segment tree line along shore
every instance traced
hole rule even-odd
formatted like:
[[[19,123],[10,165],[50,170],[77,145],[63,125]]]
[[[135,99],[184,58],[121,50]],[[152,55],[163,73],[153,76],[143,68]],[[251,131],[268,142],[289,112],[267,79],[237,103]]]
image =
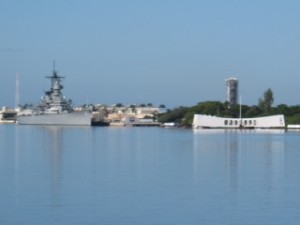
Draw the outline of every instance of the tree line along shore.
[[[285,115],[285,122],[287,125],[292,124],[300,124],[300,105],[295,105],[291,106],[284,104],[280,104],[276,106],[273,106],[274,98],[273,93],[271,89],[267,89],[264,93],[262,97],[258,99],[258,104],[249,106],[249,105],[230,105],[227,101],[223,102],[217,101],[207,101],[201,102],[196,105],[189,107],[182,106],[175,108],[164,113],[159,115],[158,118],[159,122],[163,123],[174,122],[180,126],[187,127],[191,127],[193,122],[193,118],[195,114],[202,114],[222,117],[233,118],[250,118],[267,116],[281,114]]]

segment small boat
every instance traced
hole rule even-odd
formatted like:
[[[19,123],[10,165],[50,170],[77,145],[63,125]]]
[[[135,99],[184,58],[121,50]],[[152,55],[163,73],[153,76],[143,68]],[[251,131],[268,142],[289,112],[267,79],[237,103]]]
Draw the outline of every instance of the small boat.
[[[110,122],[105,120],[96,120],[92,118],[91,122],[91,126],[110,126]]]

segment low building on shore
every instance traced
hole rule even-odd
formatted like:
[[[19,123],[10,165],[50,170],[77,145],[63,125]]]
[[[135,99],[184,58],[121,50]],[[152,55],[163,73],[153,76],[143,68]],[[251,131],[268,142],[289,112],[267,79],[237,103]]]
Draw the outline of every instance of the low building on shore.
[[[109,106],[102,104],[98,104],[94,105],[94,113],[93,111],[94,117],[96,117],[101,118],[111,122],[111,124],[120,124],[119,121],[126,124],[134,124],[136,125],[141,124],[145,124],[149,125],[154,124],[158,124],[157,120],[158,114],[166,112],[166,108],[164,107],[147,106],[131,105],[126,106],[119,104]]]
[[[2,110],[0,110],[0,123],[15,123],[16,121],[17,110],[5,107],[4,105],[2,108]]]

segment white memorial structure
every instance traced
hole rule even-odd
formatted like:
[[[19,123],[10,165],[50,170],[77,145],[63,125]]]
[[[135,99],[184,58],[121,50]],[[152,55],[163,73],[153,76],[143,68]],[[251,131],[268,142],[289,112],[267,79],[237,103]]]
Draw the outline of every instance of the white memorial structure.
[[[215,116],[212,116],[200,114],[196,114],[194,115],[193,124],[193,128],[196,129],[209,128],[232,129],[253,129],[257,128],[266,129],[276,129],[280,128],[281,129],[285,128],[285,122],[284,115],[277,115],[261,117],[249,118],[223,118]]]

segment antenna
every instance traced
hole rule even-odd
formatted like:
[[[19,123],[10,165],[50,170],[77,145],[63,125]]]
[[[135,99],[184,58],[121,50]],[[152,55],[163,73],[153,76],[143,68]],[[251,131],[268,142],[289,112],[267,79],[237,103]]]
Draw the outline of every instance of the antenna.
[[[242,115],[242,98],[240,95],[240,104],[239,115],[241,121]]]
[[[55,59],[53,62],[53,71],[55,71]]]
[[[63,76],[59,76],[58,73],[58,71],[56,71],[56,62],[57,61],[53,60],[53,69],[52,76],[46,76],[46,78],[55,79],[60,78],[58,79],[63,79],[64,77]]]
[[[17,110],[19,107],[19,75],[17,72],[16,79],[16,87],[15,102],[15,109]]]

